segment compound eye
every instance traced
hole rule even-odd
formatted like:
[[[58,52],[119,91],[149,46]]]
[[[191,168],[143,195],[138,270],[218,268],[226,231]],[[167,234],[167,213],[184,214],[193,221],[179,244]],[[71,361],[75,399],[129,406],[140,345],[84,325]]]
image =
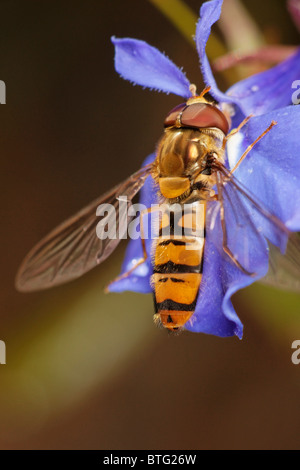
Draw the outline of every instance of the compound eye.
[[[181,125],[187,127],[194,127],[198,128],[215,127],[223,131],[224,134],[227,134],[229,129],[229,125],[227,120],[224,114],[216,107],[212,105],[205,103],[195,103],[188,106],[183,110],[181,118]]]
[[[170,112],[167,116],[164,122],[164,125],[165,127],[174,126],[176,122],[176,120],[178,116],[183,110],[187,106],[186,103],[181,103],[183,104],[178,105],[170,111]]]

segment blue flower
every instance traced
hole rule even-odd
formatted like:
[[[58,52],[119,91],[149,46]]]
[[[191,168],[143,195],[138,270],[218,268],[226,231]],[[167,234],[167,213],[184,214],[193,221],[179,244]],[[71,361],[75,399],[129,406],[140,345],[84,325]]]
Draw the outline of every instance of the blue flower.
[[[231,170],[246,149],[274,120],[278,123],[276,127],[257,143],[235,172],[235,177],[292,231],[300,231],[300,166],[298,137],[300,133],[300,107],[291,104],[292,84],[300,75],[300,49],[291,57],[273,68],[250,77],[235,84],[225,93],[220,91],[213,76],[205,51],[206,45],[212,26],[220,17],[223,0],[211,0],[202,5],[195,38],[202,73],[206,85],[211,87],[210,93],[219,102],[231,107],[232,115],[232,127],[236,128],[249,113],[254,115],[238,134],[229,139],[227,151],[227,166]],[[213,223],[208,223],[208,228],[205,246],[203,276],[195,311],[185,328],[191,331],[212,334],[224,337],[235,335],[242,337],[243,326],[232,305],[231,296],[237,291],[265,275],[268,269],[268,249],[265,235],[276,245],[283,244],[275,230],[252,209],[251,221],[247,220],[237,242],[237,250],[242,250],[241,239],[247,239],[250,249],[248,253],[251,270],[256,273],[255,278],[244,273],[233,264],[230,259],[220,255],[220,251],[215,247],[222,244],[222,234],[219,216]],[[115,68],[122,77],[136,84],[168,93],[173,93],[186,99],[191,96],[190,84],[183,71],[173,64],[169,58],[143,41],[132,39],[122,39],[112,38],[115,48]],[[149,280],[152,273],[151,258],[151,240],[146,240],[146,247],[149,255],[147,262],[140,266],[127,277],[111,284],[109,289],[112,293],[127,290],[145,293],[152,292]],[[142,255],[141,240],[130,240],[122,268],[122,273],[128,271]],[[140,202],[148,207],[156,202],[156,190],[154,182],[150,175],[141,193]],[[227,215],[228,227],[236,225],[234,211],[228,206]],[[261,231],[260,237],[250,228],[259,223]],[[156,154],[151,154],[143,164],[152,163]],[[234,234],[228,233],[229,238],[234,238]]]

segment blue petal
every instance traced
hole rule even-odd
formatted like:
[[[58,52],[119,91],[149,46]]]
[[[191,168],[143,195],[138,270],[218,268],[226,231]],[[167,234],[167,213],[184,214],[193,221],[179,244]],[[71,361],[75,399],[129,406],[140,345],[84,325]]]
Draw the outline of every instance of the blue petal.
[[[232,168],[246,149],[270,124],[272,120],[277,121],[277,125],[270,130],[254,147],[236,170],[234,174],[238,180],[242,182],[244,186],[262,202],[265,207],[285,223],[291,231],[300,231],[300,160],[296,152],[299,146],[300,124],[300,106],[289,106],[279,110],[273,111],[264,115],[251,118],[241,132],[229,140],[227,149],[230,168]],[[266,230],[269,236],[270,230],[267,226]]]
[[[293,82],[299,78],[300,74],[300,48],[294,55],[269,70],[254,75],[236,83],[226,92],[226,96],[239,106],[245,115],[254,114],[263,114],[273,110],[281,108],[292,104],[292,96],[295,90],[292,87]]]
[[[109,292],[122,292],[126,290],[143,293],[149,293],[153,291],[150,285],[150,278],[153,272],[151,260],[151,253],[152,241],[150,238],[145,240],[146,249],[148,257],[146,262],[135,269],[128,277],[114,282],[109,285]],[[137,261],[143,257],[142,243],[140,238],[136,239],[131,239],[128,244],[124,260],[121,271],[121,274],[127,272],[135,265]],[[153,204],[157,204],[157,189],[151,176],[148,176],[140,194],[140,203],[148,208]],[[142,167],[153,162],[155,158],[155,154],[151,154],[143,163]]]
[[[206,236],[203,270],[203,275],[195,311],[189,322],[186,324],[186,328],[191,331],[211,334],[224,337],[236,335],[242,339],[243,326],[234,309],[230,297],[237,291],[249,285],[266,274],[268,267],[268,249],[266,241],[260,233],[254,230],[250,220],[239,231],[237,226],[235,206],[225,204],[228,245],[231,250],[242,263],[245,258],[245,249],[247,249],[248,266],[244,266],[254,272],[255,276],[246,275],[237,267],[225,253],[222,246],[223,236],[219,211],[216,218],[213,211],[208,210]],[[215,203],[213,209],[218,210],[218,203]]]
[[[183,72],[165,55],[145,42],[140,40],[126,38],[120,39],[113,37],[112,41],[115,47],[115,69],[123,78],[140,85],[168,93],[172,93],[187,98],[191,96],[189,88],[190,83]]]
[[[205,50],[207,41],[210,34],[212,25],[220,18],[223,0],[212,0],[202,4],[200,11],[200,17],[197,24],[195,39],[200,62],[201,71],[205,82],[207,86],[211,86],[210,92],[215,99],[220,102],[231,102],[233,101],[231,97],[227,97],[226,94],[221,92],[218,87],[214,78]]]
[[[222,266],[223,261],[219,252],[207,236],[205,248],[204,262],[203,267],[203,275],[195,311],[193,315],[185,327],[188,331],[199,332],[224,337],[236,335],[240,338],[242,337],[243,326],[232,306],[231,302],[226,307],[227,316],[223,309],[223,305],[225,288],[221,273],[223,269]]]
[[[234,85],[225,93],[221,92],[218,87],[214,78],[205,50],[207,41],[211,31],[211,27],[220,18],[223,0],[212,0],[203,4],[200,10],[200,18],[197,25],[195,38],[202,72],[204,80],[207,86],[211,86],[211,94],[219,102],[236,104],[245,115],[254,114],[262,114],[288,105],[292,103],[292,95],[295,91],[292,87],[293,82],[300,78],[300,49],[292,56],[269,70],[256,74],[244,80],[238,82]]]

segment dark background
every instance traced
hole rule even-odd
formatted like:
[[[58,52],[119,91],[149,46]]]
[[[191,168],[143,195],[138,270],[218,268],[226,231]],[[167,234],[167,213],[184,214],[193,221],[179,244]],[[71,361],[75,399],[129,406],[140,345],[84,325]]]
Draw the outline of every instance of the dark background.
[[[245,325],[244,340],[226,339],[186,332],[174,338],[154,327],[152,320],[153,307],[151,297],[131,293],[104,295],[103,288],[119,271],[126,243],[121,245],[106,263],[75,282],[45,292],[24,295],[14,291],[14,276],[24,255],[49,230],[90,201],[138,169],[146,156],[153,151],[162,129],[162,120],[170,108],[178,104],[178,98],[146,90],[123,80],[114,72],[112,35],[141,38],[164,51],[179,66],[183,65],[190,80],[202,88],[196,52],[167,19],[146,0],[16,1],[1,1],[0,54],[0,78],[6,82],[8,103],[2,106],[0,115],[1,181],[1,317],[0,338],[7,343],[7,364],[0,367],[0,445],[2,449],[31,448],[74,449],[182,449],[299,448],[300,416],[299,406],[300,367],[291,363],[291,342],[300,338],[300,297],[262,286],[253,286],[234,296],[234,304]],[[284,44],[298,44],[299,35],[288,14],[283,0],[243,1],[266,36],[275,38]],[[189,4],[197,14],[201,1],[189,0]]]

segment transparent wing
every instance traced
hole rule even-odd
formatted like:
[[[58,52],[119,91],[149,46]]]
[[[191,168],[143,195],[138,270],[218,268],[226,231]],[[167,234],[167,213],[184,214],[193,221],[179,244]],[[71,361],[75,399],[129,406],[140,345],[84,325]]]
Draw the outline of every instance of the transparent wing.
[[[269,269],[267,275],[259,282],[286,290],[300,291],[300,258],[299,254],[300,250],[300,238],[299,234],[295,234],[288,242],[286,251],[284,257],[278,248],[270,244],[269,247]]]
[[[68,219],[52,231],[33,248],[26,257],[20,267],[16,277],[16,288],[20,291],[33,291],[47,288],[64,283],[79,277],[99,264],[109,256],[119,243],[127,229],[128,218],[119,212],[119,199],[128,200],[128,204],[142,187],[151,170],[151,164],[139,170],[126,180],[107,193],[92,202],[78,213]],[[111,204],[110,208],[103,219],[96,215],[97,208],[103,204]],[[110,237],[104,234],[106,227],[114,227],[114,233]]]
[[[221,230],[223,238],[223,250],[240,269],[247,274],[254,275],[253,266],[257,264],[257,260],[264,259],[269,255],[269,270],[267,276],[261,281],[285,289],[300,290],[300,237],[295,233],[290,232],[281,220],[273,214],[253,195],[222,165],[217,162],[216,166],[217,174],[217,183]]]

